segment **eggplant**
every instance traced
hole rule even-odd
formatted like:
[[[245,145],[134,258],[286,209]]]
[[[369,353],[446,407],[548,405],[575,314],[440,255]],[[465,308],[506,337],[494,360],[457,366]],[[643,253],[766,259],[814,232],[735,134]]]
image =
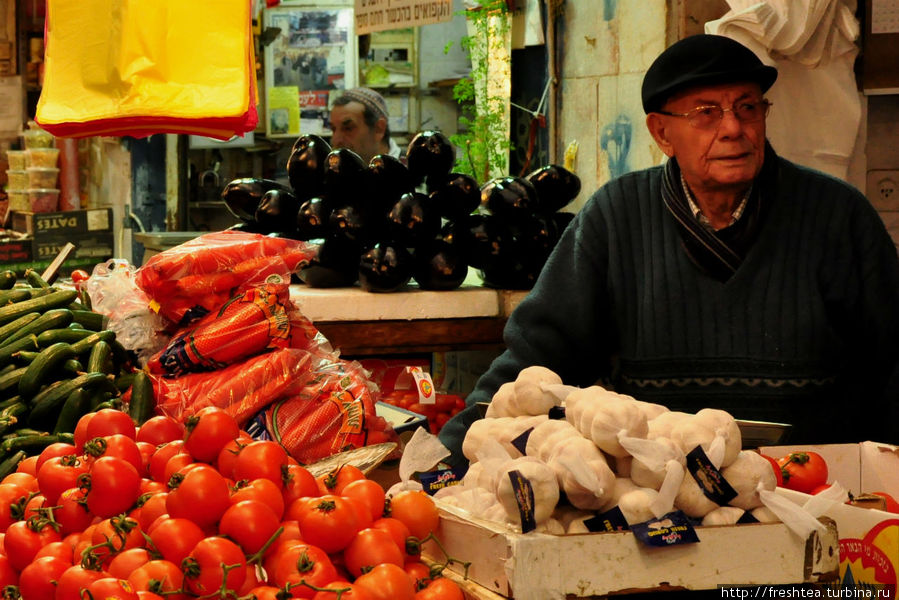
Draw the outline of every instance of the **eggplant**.
[[[323,193],[335,207],[343,206],[360,200],[365,192],[365,182],[364,175],[366,167],[361,157],[353,151],[346,148],[340,148],[331,151],[326,157],[323,184]]]
[[[270,232],[294,233],[297,231],[296,218],[299,208],[299,201],[291,192],[276,189],[268,191],[264,194],[255,214],[255,220],[260,226]]]
[[[479,273],[486,286],[494,288],[503,289],[528,290],[532,288],[537,279],[542,268],[542,264],[530,264],[526,261],[514,259],[507,259],[500,262],[486,269],[482,269]]]
[[[422,289],[444,291],[458,288],[467,277],[468,267],[458,247],[454,244],[439,238],[415,250],[412,276]]]
[[[328,202],[319,196],[306,201],[300,206],[296,215],[296,225],[297,239],[302,240],[310,240],[319,238],[323,238],[327,235],[329,228],[330,215],[332,211]]]
[[[389,155],[380,154],[372,158],[366,170],[366,190],[383,214],[387,213],[390,209],[403,194],[413,192],[415,185],[407,167],[398,159]]]
[[[383,238],[387,234],[386,219],[383,213],[370,204],[362,203],[354,203],[336,208],[331,212],[329,220],[329,231],[336,236],[341,236],[364,245],[370,245],[376,240]]]
[[[538,199],[535,210],[542,213],[553,213],[566,206],[577,197],[581,189],[581,183],[577,175],[559,165],[550,164],[540,168],[528,174],[525,178],[534,186]]]
[[[477,181],[472,176],[461,173],[450,173],[444,177],[431,180],[430,197],[436,206],[441,217],[452,220],[471,214],[479,206],[481,199],[480,190]]]
[[[480,189],[482,205],[489,209],[491,213],[512,221],[527,219],[535,211],[537,204],[537,193],[532,184],[524,178],[507,176],[492,179],[483,185]]]
[[[362,252],[362,247],[354,242],[333,236],[320,240],[318,256],[299,272],[299,278],[311,287],[344,287],[353,285],[358,280],[358,270],[359,258]]]
[[[402,195],[387,215],[387,233],[393,239],[407,247],[414,247],[431,239],[439,233],[441,223],[439,215],[429,196],[421,193],[415,192]]]
[[[256,211],[265,193],[271,190],[277,190],[291,193],[290,189],[273,180],[256,178],[243,178],[230,181],[223,189],[221,197],[230,213],[244,222],[255,222]]]
[[[312,134],[300,136],[294,144],[287,162],[287,171],[289,180],[294,193],[300,200],[306,200],[320,195],[323,190],[325,165],[327,157],[331,150],[329,143],[319,136]]]
[[[447,136],[440,132],[427,130],[420,132],[414,136],[407,147],[406,156],[408,168],[417,186],[427,178],[435,178],[444,176],[450,172],[455,162],[455,149]]]
[[[408,283],[412,276],[413,259],[407,250],[402,246],[395,243],[379,243],[360,256],[358,266],[358,277],[361,288],[370,292],[391,292],[396,291]]]
[[[516,242],[523,252],[535,258],[530,262],[544,262],[558,241],[559,237],[557,225],[550,215],[544,216],[535,214],[520,220],[511,226]]]
[[[515,254],[516,242],[511,229],[496,215],[473,214],[459,221],[454,227],[453,241],[458,247],[466,263],[476,269],[489,269],[499,264],[504,257]]]

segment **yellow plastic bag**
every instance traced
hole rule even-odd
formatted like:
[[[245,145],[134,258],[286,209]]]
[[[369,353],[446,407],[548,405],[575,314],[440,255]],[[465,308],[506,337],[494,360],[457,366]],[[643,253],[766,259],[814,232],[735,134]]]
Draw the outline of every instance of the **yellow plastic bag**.
[[[255,128],[255,73],[251,33],[250,0],[47,0],[44,85],[36,110],[36,122],[56,135],[145,135],[162,132],[181,132],[226,137]]]

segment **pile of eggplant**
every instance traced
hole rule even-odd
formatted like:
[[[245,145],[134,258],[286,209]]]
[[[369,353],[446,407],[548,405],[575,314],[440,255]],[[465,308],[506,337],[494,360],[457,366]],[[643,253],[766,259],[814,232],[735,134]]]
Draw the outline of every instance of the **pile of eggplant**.
[[[524,177],[500,177],[481,184],[469,175],[452,172],[456,151],[446,136],[438,131],[420,131],[407,147],[405,162],[387,155],[376,155],[367,166],[351,149],[332,149],[326,140],[313,134],[297,138],[287,163],[289,187],[267,179],[236,179],[227,184],[221,195],[231,213],[242,221],[237,229],[320,243],[318,258],[299,273],[299,278],[312,287],[343,287],[357,284],[370,292],[391,292],[402,288],[413,278],[423,290],[451,290],[461,285],[469,267],[479,270],[485,285],[506,289],[530,289],[572,214],[558,211],[572,201],[580,191],[579,177],[558,165],[543,166]]]

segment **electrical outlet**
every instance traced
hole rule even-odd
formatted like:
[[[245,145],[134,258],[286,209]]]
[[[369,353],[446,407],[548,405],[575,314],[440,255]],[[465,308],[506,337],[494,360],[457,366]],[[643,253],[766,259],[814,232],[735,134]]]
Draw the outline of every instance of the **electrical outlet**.
[[[867,172],[867,179],[866,183],[867,191],[867,196],[875,208],[879,211],[899,211],[899,170],[872,170]]]

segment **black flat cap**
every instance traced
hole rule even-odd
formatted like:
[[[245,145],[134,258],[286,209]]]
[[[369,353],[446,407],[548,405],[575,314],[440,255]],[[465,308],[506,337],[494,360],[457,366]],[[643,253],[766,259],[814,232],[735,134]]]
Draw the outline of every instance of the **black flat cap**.
[[[668,98],[677,92],[693,86],[740,82],[756,82],[761,86],[762,92],[767,91],[778,77],[776,68],[763,64],[752,51],[733,39],[719,35],[699,34],[682,39],[669,47],[659,55],[646,72],[642,86],[642,104],[646,114],[659,110]]]

